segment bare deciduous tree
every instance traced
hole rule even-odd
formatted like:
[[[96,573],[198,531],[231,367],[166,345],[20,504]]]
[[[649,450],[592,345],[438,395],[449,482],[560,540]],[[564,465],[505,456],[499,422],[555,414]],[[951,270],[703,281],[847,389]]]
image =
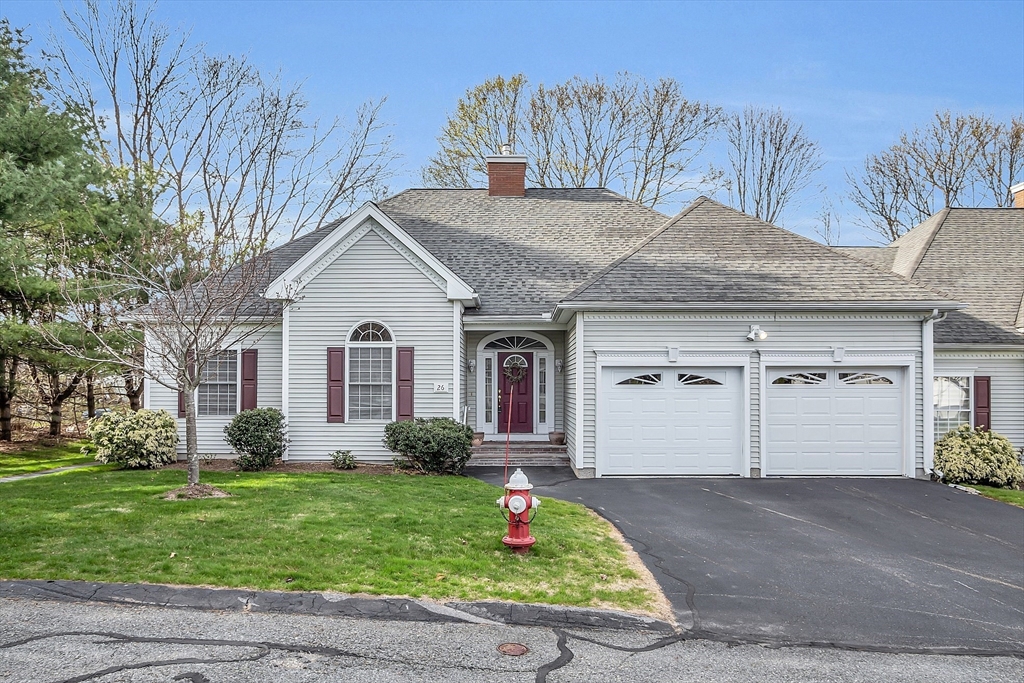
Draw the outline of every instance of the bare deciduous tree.
[[[184,393],[190,485],[198,482],[195,391],[206,362],[227,345],[260,334],[271,319],[248,307],[267,284],[266,248],[275,237],[292,235],[335,218],[358,201],[385,193],[396,157],[381,116],[383,100],[364,104],[347,132],[338,120],[326,125],[310,118],[301,88],[264,74],[245,58],[212,56],[154,18],[153,5],[120,0],[110,5],[91,0],[63,13],[72,44],[55,40],[54,80],[66,96],[91,112],[99,149],[110,171],[115,221],[136,224],[130,250],[110,244],[104,259],[83,270],[73,255],[73,245],[64,245],[62,279],[71,319],[86,320],[93,314],[77,302],[98,300],[105,326],[95,341],[105,360],[120,363],[136,388],[141,376]]]
[[[926,127],[902,133],[898,142],[880,153],[869,155],[859,173],[847,173],[852,202],[867,215],[862,223],[886,242],[891,242],[942,208],[964,206],[1008,206],[1013,201],[1008,189],[1020,175],[1024,161],[1024,120],[1015,117],[1008,126],[993,122],[991,118],[978,114],[955,114],[949,111],[938,111]]]
[[[841,220],[840,213],[837,211],[833,202],[830,198],[826,197],[817,215],[817,220],[818,224],[815,227],[815,231],[823,243],[829,246],[836,246],[840,244],[841,238]]]
[[[980,171],[983,182],[992,195],[997,207],[1009,207],[1013,205],[1013,197],[1009,188],[1024,178],[1024,117],[1014,117],[1008,125],[996,124],[990,142],[981,151],[981,164]]]
[[[792,203],[799,192],[808,186],[822,166],[820,146],[808,137],[799,123],[779,110],[746,107],[743,112],[732,115],[726,125],[730,167],[728,187],[730,195],[740,210],[767,222],[776,223],[786,207]]]
[[[611,84],[599,77],[587,79],[578,76],[549,88],[542,84],[531,90],[522,73],[507,79],[499,76],[469,90],[449,117],[438,140],[441,147],[423,170],[423,179],[430,186],[463,187],[482,184],[486,177],[485,155],[497,153],[505,144],[528,157],[528,182],[539,187],[607,186],[647,206],[657,206],[679,193],[697,187],[703,178],[691,177],[695,161],[722,120],[721,109],[685,98],[679,83],[669,78],[653,83],[623,72]]]

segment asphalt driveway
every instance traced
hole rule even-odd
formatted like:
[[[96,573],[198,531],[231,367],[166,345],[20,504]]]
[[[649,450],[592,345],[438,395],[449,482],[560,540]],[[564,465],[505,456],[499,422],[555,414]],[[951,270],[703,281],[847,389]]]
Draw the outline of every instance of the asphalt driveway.
[[[787,479],[619,478],[580,481],[564,468],[527,468],[538,494],[584,503],[612,521],[621,530],[657,578],[675,609],[680,625],[717,637],[749,638],[766,643],[808,642],[912,651],[919,648],[1024,653],[1024,510],[929,482],[903,479]],[[501,485],[501,468],[474,468],[472,475]]]

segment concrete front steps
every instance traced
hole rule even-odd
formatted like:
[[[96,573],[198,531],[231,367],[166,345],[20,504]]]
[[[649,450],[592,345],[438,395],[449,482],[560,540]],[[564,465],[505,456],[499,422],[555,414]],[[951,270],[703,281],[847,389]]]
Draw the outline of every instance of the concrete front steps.
[[[555,446],[546,441],[514,441],[510,443],[509,456],[509,465],[518,467],[569,466],[569,461],[565,446]],[[472,447],[472,455],[466,467],[481,466],[503,466],[505,461],[505,441],[496,440],[484,442],[481,446]]]

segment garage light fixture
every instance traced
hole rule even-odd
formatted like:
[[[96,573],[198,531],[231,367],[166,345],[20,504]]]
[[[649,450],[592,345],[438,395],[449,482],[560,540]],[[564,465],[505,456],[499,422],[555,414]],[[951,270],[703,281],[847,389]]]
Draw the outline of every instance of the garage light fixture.
[[[766,339],[768,335],[766,331],[761,329],[759,325],[751,325],[749,334],[746,337],[748,341],[760,341]]]
[[[475,372],[476,364],[476,360],[474,359],[470,359],[467,363],[468,369],[470,374],[473,374]]]

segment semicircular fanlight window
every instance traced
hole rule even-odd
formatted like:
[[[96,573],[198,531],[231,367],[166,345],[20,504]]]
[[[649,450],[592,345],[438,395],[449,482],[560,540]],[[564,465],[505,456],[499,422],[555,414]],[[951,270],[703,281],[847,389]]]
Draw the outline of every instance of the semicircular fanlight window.
[[[524,336],[507,336],[493,340],[485,345],[485,349],[492,350],[502,350],[509,351],[539,349],[546,349],[545,343],[533,338]]]
[[[371,343],[375,342],[380,343],[392,342],[391,334],[385,326],[376,322],[366,322],[355,328],[350,336],[350,342],[356,342]]]

